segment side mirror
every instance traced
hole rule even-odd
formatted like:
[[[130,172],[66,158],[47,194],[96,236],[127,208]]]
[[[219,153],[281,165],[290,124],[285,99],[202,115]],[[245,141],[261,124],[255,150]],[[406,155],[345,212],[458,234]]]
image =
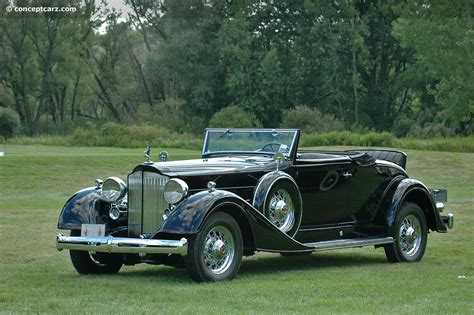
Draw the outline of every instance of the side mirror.
[[[159,158],[161,162],[166,162],[168,160],[169,156],[168,152],[166,151],[161,151],[159,154]]]
[[[276,163],[277,166],[276,171],[280,170],[279,169],[279,165],[284,162],[286,158],[285,157],[283,153],[279,152],[278,152],[274,154],[273,159]]]

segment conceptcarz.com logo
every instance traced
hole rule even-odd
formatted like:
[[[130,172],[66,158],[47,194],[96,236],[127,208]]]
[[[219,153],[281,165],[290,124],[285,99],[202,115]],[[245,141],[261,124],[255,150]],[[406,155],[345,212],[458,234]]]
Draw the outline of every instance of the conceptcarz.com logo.
[[[74,13],[77,11],[77,7],[73,6],[19,6],[9,5],[4,9],[9,13],[13,12],[16,13],[55,13],[53,12],[60,13]]]

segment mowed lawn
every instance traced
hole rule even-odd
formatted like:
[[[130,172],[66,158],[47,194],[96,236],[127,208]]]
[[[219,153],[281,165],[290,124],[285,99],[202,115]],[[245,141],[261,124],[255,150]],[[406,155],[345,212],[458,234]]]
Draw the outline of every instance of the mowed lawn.
[[[54,247],[57,219],[63,204],[70,195],[81,188],[93,185],[94,179],[118,176],[124,179],[134,166],[143,161],[143,149],[85,148],[9,145],[0,160],[0,313],[198,313],[349,313],[353,314],[366,313],[416,313],[420,314],[443,313],[474,313],[474,208],[474,154],[419,151],[408,151],[408,173],[433,187],[447,188],[450,192],[446,211],[455,213],[455,228],[446,234],[430,233],[425,257],[420,263],[404,264],[389,264],[382,249],[366,248],[314,253],[310,256],[289,258],[273,254],[261,253],[249,258],[244,258],[240,272],[232,282],[195,284],[184,269],[148,265],[126,266],[116,275],[83,276],[76,273],[70,262],[67,251],[58,252]],[[174,160],[200,156],[199,152],[169,149],[170,158]],[[159,149],[153,148],[153,156],[156,160]]]

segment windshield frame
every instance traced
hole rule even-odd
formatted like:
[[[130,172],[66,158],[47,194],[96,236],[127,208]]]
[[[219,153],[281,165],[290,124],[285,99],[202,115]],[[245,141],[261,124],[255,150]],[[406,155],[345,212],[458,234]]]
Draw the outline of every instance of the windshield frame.
[[[285,154],[286,157],[293,160],[296,155],[297,148],[300,135],[300,129],[287,129],[283,128],[279,129],[271,128],[206,128],[205,131],[204,141],[202,149],[202,158],[208,158],[214,156],[239,155],[256,155],[273,156],[273,154],[269,152],[247,151],[222,151],[206,152],[207,148],[209,145],[209,136],[210,132],[222,132],[223,134],[230,131],[237,132],[294,132],[294,135],[291,144],[289,148],[289,153]]]

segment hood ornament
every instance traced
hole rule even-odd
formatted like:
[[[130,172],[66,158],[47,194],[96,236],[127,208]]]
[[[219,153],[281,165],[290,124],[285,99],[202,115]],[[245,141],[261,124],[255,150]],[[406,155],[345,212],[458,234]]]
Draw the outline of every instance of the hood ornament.
[[[145,160],[145,164],[151,164],[153,163],[150,158],[151,150],[150,142],[148,140],[147,142],[147,146],[145,151],[144,152]]]

